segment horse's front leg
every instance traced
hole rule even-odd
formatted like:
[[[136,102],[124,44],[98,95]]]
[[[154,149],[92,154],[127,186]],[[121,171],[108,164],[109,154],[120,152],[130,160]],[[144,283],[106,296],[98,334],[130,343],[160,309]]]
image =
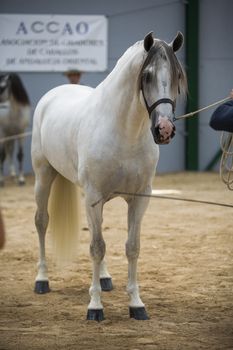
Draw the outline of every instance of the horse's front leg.
[[[130,317],[139,320],[144,320],[148,319],[145,307],[140,297],[139,292],[139,288],[137,282],[137,263],[139,255],[140,247],[140,238],[141,222],[144,214],[149,202],[149,198],[137,198],[139,197],[129,200],[128,205],[128,239],[126,243],[126,253],[128,260],[128,281],[127,290],[130,300],[129,305],[129,309]]]
[[[112,290],[113,289],[112,278],[108,271],[106,261],[103,259],[100,266],[100,282],[102,291],[103,291],[107,292]]]
[[[87,319],[90,320],[102,321],[104,318],[103,310],[103,306],[101,302],[101,286],[100,281],[101,265],[103,261],[105,253],[105,243],[103,239],[102,232],[102,215],[103,207],[102,203],[100,203],[94,207],[90,206],[92,202],[86,201],[86,210],[88,223],[91,236],[90,253],[92,259],[93,267],[92,283],[89,292],[91,298],[90,302],[88,306]]]

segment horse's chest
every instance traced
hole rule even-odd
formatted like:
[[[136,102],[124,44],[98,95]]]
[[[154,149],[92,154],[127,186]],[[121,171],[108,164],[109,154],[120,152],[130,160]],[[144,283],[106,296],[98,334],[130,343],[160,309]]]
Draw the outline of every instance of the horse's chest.
[[[145,157],[143,160],[143,158],[127,160],[121,163],[122,175],[122,176],[127,184],[132,183],[136,185],[144,180],[147,182],[148,178],[150,178],[155,168],[155,164],[148,156],[147,160]]]
[[[112,183],[113,187],[117,186],[119,189],[123,190],[127,189],[133,191],[143,186],[147,185],[151,178],[154,174],[155,170],[156,162],[155,154],[152,152],[148,154],[148,152],[144,152],[140,151],[135,153],[121,154],[121,156],[116,154],[109,158],[104,167],[105,171],[103,173],[103,167],[101,167],[102,171],[102,179],[105,178],[103,182]]]

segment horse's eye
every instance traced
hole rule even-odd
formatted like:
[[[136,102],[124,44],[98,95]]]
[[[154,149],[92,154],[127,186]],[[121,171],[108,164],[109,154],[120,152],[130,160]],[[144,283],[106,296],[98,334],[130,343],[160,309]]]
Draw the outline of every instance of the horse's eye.
[[[150,84],[152,82],[152,78],[153,78],[151,73],[150,72],[146,72],[144,78],[146,84]]]

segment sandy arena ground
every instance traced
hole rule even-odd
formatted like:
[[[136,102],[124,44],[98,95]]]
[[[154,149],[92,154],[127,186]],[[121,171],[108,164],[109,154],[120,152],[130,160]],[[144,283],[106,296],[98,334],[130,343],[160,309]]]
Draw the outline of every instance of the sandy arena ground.
[[[49,241],[47,247],[51,293],[44,295],[36,295],[33,291],[38,255],[38,242],[34,222],[35,206],[33,192],[33,177],[28,177],[26,187],[18,187],[9,180],[4,188],[0,190],[1,201],[7,232],[7,244],[0,254],[0,350],[11,350],[108,350],[139,350],[162,349],[166,350],[181,349],[207,349],[212,350],[233,349],[233,208],[215,206],[152,198],[143,221],[141,239],[141,252],[139,262],[139,280],[142,297],[150,317],[150,321],[138,321],[128,318],[128,297],[125,290],[127,278],[127,262],[124,249],[127,234],[126,229],[126,206],[122,199],[115,199],[105,205],[103,228],[107,246],[107,258],[109,269],[113,277],[114,291],[102,294],[106,320],[101,323],[86,320],[86,310],[89,299],[88,291],[91,279],[91,265],[89,257],[89,238],[83,206],[82,236],[79,255],[74,262],[60,271],[53,261]],[[233,204],[233,195],[220,180],[218,174],[210,173],[181,173],[157,176],[153,188],[180,191],[176,196]]]

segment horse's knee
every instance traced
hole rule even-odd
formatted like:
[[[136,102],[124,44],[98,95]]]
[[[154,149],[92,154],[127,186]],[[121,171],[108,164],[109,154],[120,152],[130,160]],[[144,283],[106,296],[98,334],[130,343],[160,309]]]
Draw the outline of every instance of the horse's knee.
[[[20,147],[17,154],[17,158],[19,162],[22,162],[23,160],[24,155],[22,147]]]
[[[140,244],[138,243],[133,243],[128,241],[126,244],[126,255],[128,259],[137,259],[139,256],[140,248]]]
[[[97,238],[99,239],[93,239],[90,246],[90,253],[92,257],[95,261],[101,262],[103,260],[105,253],[106,248],[104,240],[101,238]]]

